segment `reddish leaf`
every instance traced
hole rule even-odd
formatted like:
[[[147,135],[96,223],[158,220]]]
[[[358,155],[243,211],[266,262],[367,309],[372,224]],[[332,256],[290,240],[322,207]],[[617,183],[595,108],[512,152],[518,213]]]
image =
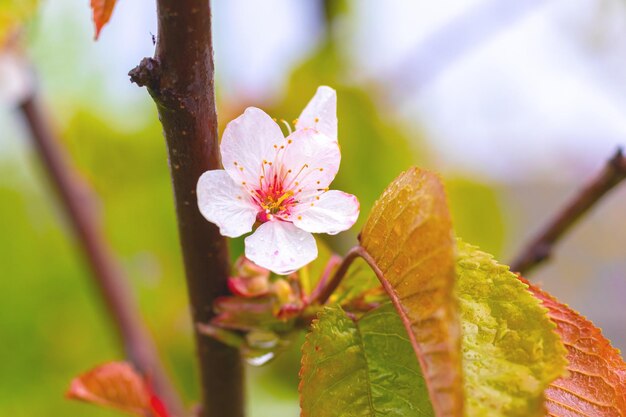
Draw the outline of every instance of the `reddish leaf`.
[[[169,417],[169,414],[165,406],[158,396],[151,394],[150,400],[151,408],[152,412],[153,412],[155,417]]]
[[[103,27],[107,24],[110,19],[114,9],[117,0],[91,0],[91,6],[93,14],[93,19],[95,26],[95,37],[97,40]]]
[[[463,415],[463,392],[461,362],[460,330],[457,301],[454,295],[455,269],[454,241],[451,220],[444,188],[438,176],[431,172],[414,168],[402,174],[386,189],[373,208],[361,234],[361,244],[376,267],[378,276],[402,319],[426,381],[436,417],[458,417]]]
[[[532,292],[549,311],[549,316],[557,324],[557,331],[568,351],[568,367],[569,375],[554,381],[546,391],[546,406],[549,416],[560,417],[577,417],[582,416],[605,417],[617,417],[626,416],[626,364],[620,354],[591,322],[547,293],[534,286],[529,284]]]
[[[111,362],[99,366],[73,380],[66,397],[107,407],[111,407],[130,414],[143,417],[168,417],[168,413],[160,399],[153,394],[149,386],[141,375],[130,365],[124,362]]]

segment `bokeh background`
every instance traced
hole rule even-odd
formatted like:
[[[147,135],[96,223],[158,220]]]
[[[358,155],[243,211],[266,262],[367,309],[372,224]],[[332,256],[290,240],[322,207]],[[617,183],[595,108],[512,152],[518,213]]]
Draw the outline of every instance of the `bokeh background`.
[[[213,2],[218,107],[222,127],[249,105],[260,106],[278,118],[294,119],[319,85],[326,84],[338,89],[340,138],[344,160],[335,187],[356,194],[362,202],[361,225],[374,200],[393,178],[412,164],[439,171],[446,180],[458,235],[507,262],[575,192],[599,170],[618,145],[626,145],[626,3],[622,0],[442,0],[437,2],[409,0],[376,1],[218,0]],[[152,34],[156,33],[155,7],[152,0],[120,0],[112,20],[95,43],[87,0],[46,0],[26,29],[26,46],[37,70],[41,97],[81,175],[98,194],[97,210],[109,241],[124,268],[171,373],[190,403],[197,394],[192,342],[165,149],[154,106],[145,91],[130,84],[126,73],[144,57],[153,55]],[[0,415],[16,417],[52,415],[75,416],[113,416],[118,414],[65,400],[63,395],[73,375],[122,355],[86,267],[21,120],[9,98],[0,103]],[[530,276],[562,300],[591,318],[617,346],[626,349],[626,184],[606,197],[560,245],[553,260]],[[298,348],[266,367],[249,369],[251,417],[297,416]],[[354,242],[358,228],[328,243],[340,252]],[[241,242],[233,242],[233,257],[241,250]],[[0,80],[0,89],[11,82]]]

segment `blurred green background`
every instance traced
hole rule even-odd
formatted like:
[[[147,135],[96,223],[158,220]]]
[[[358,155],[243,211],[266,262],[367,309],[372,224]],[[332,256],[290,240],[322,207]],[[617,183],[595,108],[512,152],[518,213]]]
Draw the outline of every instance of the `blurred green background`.
[[[149,33],[142,32],[142,47],[132,49],[135,19],[147,20],[146,28],[154,24],[154,5],[146,0],[135,6],[121,4],[100,43],[92,43],[87,1],[46,2],[27,27],[26,42],[41,81],[41,97],[81,176],[99,196],[94,209],[101,218],[106,236],[129,278],[144,315],[171,373],[190,405],[197,394],[193,345],[164,143],[154,107],[146,92],[125,84],[127,70],[152,49]],[[315,2],[299,7],[296,2],[278,1],[276,7],[307,8],[310,30],[297,36],[302,47],[273,63],[264,61],[259,70],[282,75],[274,93],[236,86],[251,84],[244,74],[237,78],[237,62],[245,61],[247,52],[228,42],[228,35],[242,23],[227,20],[234,14],[249,17],[251,2],[239,1],[237,6],[216,5],[215,16],[218,107],[222,127],[249,105],[259,106],[278,118],[294,119],[320,84],[337,88],[342,167],[333,187],[358,195],[363,213],[355,229],[327,241],[340,254],[353,244],[373,202],[391,180],[412,164],[444,172],[457,234],[506,262],[518,248],[603,161],[581,163],[576,175],[564,182],[544,170],[535,176],[532,165],[508,165],[512,178],[482,173],[449,165],[426,121],[412,116],[394,97],[388,83],[360,74],[358,65],[350,56],[350,34],[365,6],[356,8],[354,2]],[[82,257],[22,123],[9,104],[0,116],[0,415],[18,417],[49,415],[78,416],[112,416],[118,414],[65,400],[63,395],[72,377],[100,363],[121,358],[121,352]],[[567,239],[554,262],[536,275],[551,291],[594,319],[618,345],[625,346],[624,325],[626,316],[618,310],[626,295],[626,218],[626,194],[621,190],[610,197]],[[249,406],[252,417],[298,416],[297,391],[299,352],[298,345],[267,367],[249,369]],[[497,146],[485,150],[487,161],[502,165]],[[233,258],[241,252],[241,240],[233,241]],[[456,146],[473,151],[476,146],[470,141]],[[128,50],[121,42],[128,36]],[[388,7],[404,7],[393,1]]]

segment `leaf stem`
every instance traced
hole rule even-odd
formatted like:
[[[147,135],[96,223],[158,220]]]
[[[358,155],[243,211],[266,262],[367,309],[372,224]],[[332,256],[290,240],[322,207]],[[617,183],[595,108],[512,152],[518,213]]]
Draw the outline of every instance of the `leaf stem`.
[[[626,158],[623,154],[622,149],[618,148],[616,152],[596,178],[579,192],[544,228],[537,236],[528,243],[517,257],[511,264],[511,270],[524,275],[550,258],[557,243],[583,215],[602,199],[605,195],[626,178]]]
[[[92,209],[95,198],[86,185],[79,180],[80,176],[72,166],[69,158],[55,134],[43,110],[33,93],[20,102],[19,109],[28,127],[37,152],[50,181],[56,190],[67,217],[91,270],[94,281],[97,285],[129,360],[152,381],[156,392],[172,412],[180,414],[183,409],[182,404],[162,365],[153,341],[142,320],[127,279],[104,238]]]
[[[359,245],[357,245],[348,251],[348,252],[341,262],[338,268],[330,280],[327,285],[323,286],[312,298],[312,303],[318,302],[320,304],[326,303],[332,294],[338,287],[348,271],[352,263],[359,257],[363,257],[366,253],[364,249]]]
[[[209,323],[214,315],[212,305],[217,297],[228,294],[227,281],[230,269],[226,238],[220,235],[218,228],[204,219],[198,210],[196,198],[196,183],[201,174],[208,170],[221,168],[219,149],[214,84],[214,69],[211,24],[210,0],[157,0],[158,34],[155,57],[143,59],[140,65],[129,73],[131,80],[141,86],[146,86],[156,104],[166,140],[179,229],[179,235],[183,256],[200,368],[202,402],[201,417],[243,417],[245,408],[243,364],[238,350],[198,333],[197,323]]]
[[[343,258],[336,254],[332,254],[323,271],[322,276],[319,281],[317,285],[314,289],[309,297],[307,304],[318,301],[322,292],[326,287],[329,279],[333,271],[337,267],[343,262]]]

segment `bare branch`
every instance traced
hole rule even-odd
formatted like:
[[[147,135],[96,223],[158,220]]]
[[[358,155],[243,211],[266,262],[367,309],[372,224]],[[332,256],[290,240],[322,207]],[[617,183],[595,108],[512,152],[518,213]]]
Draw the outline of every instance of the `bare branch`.
[[[149,376],[156,391],[171,411],[180,414],[183,409],[182,404],[159,359],[157,350],[150,335],[141,318],[126,277],[114,257],[102,234],[92,210],[94,197],[84,183],[79,181],[80,177],[72,166],[60,142],[55,136],[52,128],[33,94],[21,101],[19,108],[26,122],[40,158],[52,184],[55,188],[78,241],[90,266],[94,278],[129,360],[143,373]]]
[[[626,157],[622,154],[622,149],[618,149],[615,154],[608,162],[600,174],[589,184],[579,192],[574,199],[567,204],[525,248],[521,253],[511,264],[511,270],[524,275],[551,257],[554,247],[562,236],[589,210],[626,177]]]

